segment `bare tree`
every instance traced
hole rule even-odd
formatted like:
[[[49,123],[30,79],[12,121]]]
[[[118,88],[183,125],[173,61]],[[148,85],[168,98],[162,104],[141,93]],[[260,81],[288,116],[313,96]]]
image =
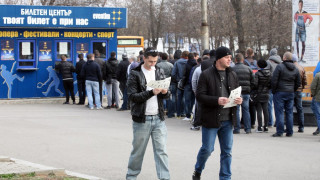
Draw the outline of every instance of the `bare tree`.
[[[238,39],[239,51],[244,54],[245,50],[245,44],[244,33],[244,29],[242,23],[242,1],[240,0],[231,0],[232,5],[234,9],[236,18],[237,28]]]

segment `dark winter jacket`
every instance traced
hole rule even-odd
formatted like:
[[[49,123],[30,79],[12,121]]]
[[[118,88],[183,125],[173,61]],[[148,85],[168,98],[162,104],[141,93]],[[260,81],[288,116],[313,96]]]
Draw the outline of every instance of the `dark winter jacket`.
[[[147,90],[145,77],[141,67],[143,63],[140,63],[140,65],[132,70],[128,78],[127,84],[128,90],[127,88],[128,97],[130,104],[131,110],[132,120],[139,123],[145,123],[145,118],[146,102],[154,95],[152,90]],[[167,99],[170,97],[170,93],[168,90],[167,94],[163,94],[159,93],[157,96],[158,104],[160,118],[163,122],[164,118],[164,114],[163,99]],[[165,79],[165,75],[163,70],[156,66],[155,76],[156,80],[161,80]]]
[[[127,80],[127,71],[128,67],[130,64],[130,63],[127,58],[125,58],[119,63],[116,74],[117,78],[118,81],[121,82],[126,82]]]
[[[95,58],[94,62],[95,62],[99,65],[101,72],[102,77],[105,77],[105,72],[106,74],[105,67],[105,61],[101,58]]]
[[[64,80],[68,80],[73,79],[73,77],[72,73],[75,72],[75,68],[71,62],[65,61],[61,61],[57,66],[56,64],[55,70],[61,74],[62,74],[63,81]]]
[[[207,128],[218,128],[221,126],[220,119],[220,114],[223,107],[218,104],[219,97],[222,97],[222,85],[219,73],[214,64],[214,66],[202,72],[199,79],[196,94],[197,102],[199,102],[200,107],[201,119],[202,125]],[[227,68],[226,73],[228,81],[228,88],[229,94],[233,90],[239,87],[238,79],[236,74],[231,68]],[[236,106],[231,108],[232,118],[233,125],[236,125]]]
[[[95,62],[92,60],[88,60],[83,66],[83,67],[81,71],[81,77],[82,77],[86,80],[95,81],[99,82],[103,79],[100,78],[102,78],[100,66]]]
[[[255,73],[254,83],[253,90],[256,90],[257,93],[258,91],[257,102],[268,102],[269,100],[269,91],[271,88],[271,73],[269,69],[259,69],[258,72]]]
[[[166,60],[161,60],[160,63],[157,64],[158,67],[162,69],[163,69],[164,72],[167,78],[170,77],[171,77],[171,73],[173,68],[173,65]]]
[[[273,73],[272,78],[271,84],[272,88],[272,93],[281,92],[294,92],[297,90],[301,83],[300,75],[298,70],[293,63],[293,61],[291,60],[287,60],[283,62],[284,63],[278,65]]]
[[[118,66],[118,60],[115,58],[109,58],[105,65],[106,74],[105,79],[107,84],[111,84],[111,79],[117,79],[117,74],[116,74]]]
[[[80,61],[76,63],[76,71],[75,71],[77,75],[77,80],[80,81],[78,80],[83,80],[81,76],[81,71],[84,63],[85,64],[86,63],[83,59],[82,60],[78,60]]]
[[[203,71],[213,66],[213,65],[215,61],[215,57],[213,57],[207,60],[204,60],[201,64],[201,70]]]
[[[191,84],[191,81],[189,81],[190,73],[193,67],[197,65],[197,63],[195,59],[188,59],[186,66],[186,68],[184,76],[185,82],[184,81],[185,85],[187,84]]]
[[[242,88],[242,94],[250,94],[251,90],[251,89],[253,86],[254,80],[254,76],[252,71],[251,68],[246,65],[245,65],[242,63],[236,63],[234,67],[232,68],[236,73],[238,77],[239,83],[239,84]]]

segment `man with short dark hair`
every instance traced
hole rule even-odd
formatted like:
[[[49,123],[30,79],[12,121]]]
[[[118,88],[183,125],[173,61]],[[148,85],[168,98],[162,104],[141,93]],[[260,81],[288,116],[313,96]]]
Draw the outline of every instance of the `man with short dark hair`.
[[[133,121],[133,143],[132,141],[133,148],[129,159],[127,175],[126,176],[126,180],[135,180],[141,171],[142,163],[145,152],[150,136],[152,140],[157,173],[158,178],[162,180],[169,180],[170,178],[168,163],[168,158],[166,149],[167,129],[164,120],[163,99],[169,98],[170,94],[167,89],[153,88],[146,86],[151,80],[162,80],[166,78],[163,70],[156,66],[158,58],[158,52],[153,49],[149,48],[145,50],[144,58],[144,62],[130,72],[127,84],[128,90],[128,95],[130,102],[132,119]]]
[[[85,91],[86,91],[85,86],[85,78],[84,80],[82,76],[81,78],[81,72],[83,64],[87,63],[84,60],[84,55],[82,53],[78,55],[79,60],[76,64],[77,83],[78,89],[79,98],[79,102],[78,105],[84,105],[85,101],[86,94]]]
[[[236,64],[235,65],[232,69],[236,72],[237,76],[238,76],[239,84],[242,88],[242,92],[241,92],[243,100],[241,106],[243,123],[244,123],[244,129],[247,135],[251,133],[251,121],[249,107],[250,93],[254,82],[254,78],[253,73],[250,67],[244,65],[244,58],[242,54],[238,52],[235,57]],[[240,105],[238,106],[237,107],[237,123],[234,129],[233,133],[235,134],[239,134],[241,126],[240,121]]]
[[[117,79],[117,74],[116,74],[118,67],[118,61],[116,58],[116,54],[113,50],[113,52],[111,52],[111,56],[107,61],[105,65],[106,73],[106,84],[107,90],[108,96],[107,94],[108,104],[107,109],[110,109],[113,104],[112,103],[112,99],[113,93],[114,93],[116,108],[119,108],[119,83]]]
[[[99,82],[100,82],[102,78],[100,66],[95,62],[94,61],[95,58],[93,53],[87,55],[87,62],[84,64],[81,72],[81,76],[86,80],[86,89],[88,100],[89,105],[89,109],[92,110],[94,109],[93,98],[93,94],[96,100],[96,106],[98,110],[101,110],[102,109],[101,104],[99,100],[100,99],[99,90]]]
[[[186,69],[187,59],[188,61],[188,56],[189,52],[187,51],[183,51],[180,59],[175,63],[173,68],[172,71],[172,77],[173,79],[174,77],[179,85],[179,81],[182,80]],[[184,92],[183,88],[185,87],[181,87],[177,86],[177,116],[178,118],[183,117],[185,117],[184,107],[183,98]]]
[[[231,180],[231,169],[233,138],[233,132],[232,134],[233,127],[236,123],[236,107],[226,108],[222,108],[230,101],[229,96],[231,91],[239,87],[238,79],[236,73],[230,68],[231,58],[231,51],[225,47],[219,47],[216,52],[216,60],[213,66],[201,73],[198,83],[196,97],[201,107],[202,135],[202,145],[197,156],[197,160],[194,173],[192,177],[195,180],[199,180],[207,160],[213,151],[215,143],[216,136],[218,136],[221,150],[220,159],[220,171],[219,175],[220,179]],[[233,103],[238,104],[242,104],[242,98],[238,96]]]
[[[293,63],[292,59],[292,55],[290,52],[286,52],[283,56],[283,63],[278,65],[275,70],[271,81],[272,89],[274,96],[274,101],[276,120],[276,133],[271,136],[276,137],[281,137],[284,132],[284,110],[286,115],[286,136],[290,138],[293,134],[293,114],[294,92],[297,90],[301,83],[300,75],[298,70]]]
[[[73,100],[73,104],[75,104],[74,86],[73,83],[73,74],[71,73],[75,72],[75,69],[72,63],[67,61],[67,56],[65,55],[61,55],[61,62],[57,65],[55,66],[55,70],[61,74],[62,74],[63,81],[63,85],[65,90],[66,96],[66,102],[62,103],[65,104],[69,104],[69,96],[70,98],[69,92],[71,95],[71,99]]]
[[[126,84],[127,80],[127,73],[128,67],[130,64],[129,60],[128,59],[127,54],[122,54],[122,61],[119,63],[118,68],[116,73],[117,75],[117,80],[119,81],[120,85],[121,86],[119,86],[123,96],[123,102],[121,108],[118,109],[118,111],[121,111],[128,110],[127,103],[128,98],[127,95],[127,88]]]

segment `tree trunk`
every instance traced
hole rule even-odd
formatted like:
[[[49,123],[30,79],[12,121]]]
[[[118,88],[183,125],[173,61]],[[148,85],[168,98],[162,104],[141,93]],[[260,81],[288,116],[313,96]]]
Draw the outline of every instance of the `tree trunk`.
[[[238,39],[239,51],[244,54],[245,52],[245,45],[244,34],[244,30],[242,20],[242,9],[241,0],[231,0],[232,5],[235,11],[236,17],[237,29]]]

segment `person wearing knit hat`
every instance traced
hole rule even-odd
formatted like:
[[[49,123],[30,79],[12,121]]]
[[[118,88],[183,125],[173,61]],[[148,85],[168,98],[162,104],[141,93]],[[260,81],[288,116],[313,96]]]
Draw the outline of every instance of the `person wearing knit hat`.
[[[200,116],[200,120],[202,123],[202,145],[198,153],[194,172],[192,178],[194,180],[200,180],[202,172],[209,157],[214,150],[215,140],[218,135],[221,150],[220,159],[220,171],[219,175],[220,179],[231,179],[231,165],[232,157],[233,135],[233,126],[237,124],[236,115],[237,106],[222,108],[230,101],[229,96],[231,91],[239,87],[238,79],[236,73],[230,68],[231,58],[231,51],[225,47],[219,47],[216,52],[217,59],[212,66],[201,73],[198,82],[196,94],[197,101],[201,104]],[[242,98],[238,97],[232,102],[235,104],[242,104]]]
[[[269,96],[270,86],[271,74],[270,69],[266,68],[268,64],[267,63],[264,59],[259,59],[261,60],[258,60],[257,64],[259,68],[257,72],[256,71],[253,85],[254,84],[252,93],[255,92],[254,105],[257,113],[258,125],[256,132],[260,133],[263,132],[268,132],[269,117],[268,108]],[[263,118],[265,123],[262,123],[262,111],[264,116]],[[261,125],[264,124],[264,126]]]

